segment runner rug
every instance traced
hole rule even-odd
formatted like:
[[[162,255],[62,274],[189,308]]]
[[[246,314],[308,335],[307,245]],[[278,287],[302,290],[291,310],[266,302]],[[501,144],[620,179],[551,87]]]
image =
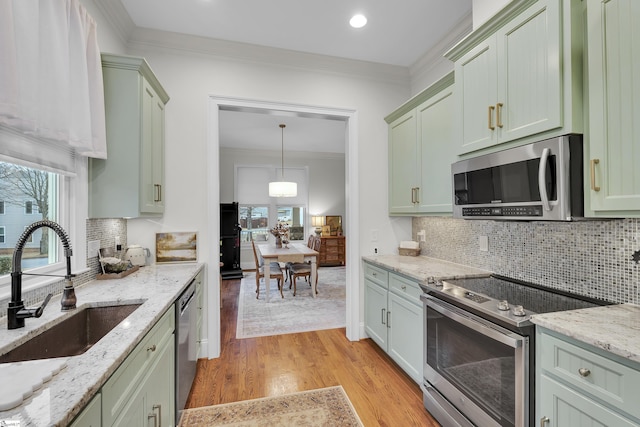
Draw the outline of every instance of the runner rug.
[[[293,297],[293,289],[289,290],[289,283],[285,281],[284,298],[280,296],[275,280],[272,280],[270,288],[270,302],[266,302],[265,288],[264,281],[261,282],[260,298],[256,300],[255,285],[255,273],[249,273],[242,279],[238,305],[236,339],[248,338],[346,327],[346,304],[345,267],[323,267],[319,269],[318,294],[313,298],[310,285],[303,279],[297,278],[297,296]]]
[[[257,399],[184,410],[180,420],[179,427],[225,426],[232,427],[300,426],[311,427],[333,427],[337,426],[344,427],[355,426],[364,427],[342,386],[335,386],[280,396]]]

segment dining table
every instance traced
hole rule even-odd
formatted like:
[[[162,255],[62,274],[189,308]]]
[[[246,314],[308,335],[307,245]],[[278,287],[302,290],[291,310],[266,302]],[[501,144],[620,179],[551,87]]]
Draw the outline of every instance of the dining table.
[[[277,247],[273,244],[260,244],[256,246],[260,255],[264,259],[263,267],[266,290],[266,302],[269,302],[270,296],[270,263],[275,261],[279,263],[294,262],[310,262],[311,267],[310,281],[313,299],[316,297],[317,289],[317,262],[319,253],[302,243],[290,243],[281,247]],[[284,287],[284,280],[282,284]]]

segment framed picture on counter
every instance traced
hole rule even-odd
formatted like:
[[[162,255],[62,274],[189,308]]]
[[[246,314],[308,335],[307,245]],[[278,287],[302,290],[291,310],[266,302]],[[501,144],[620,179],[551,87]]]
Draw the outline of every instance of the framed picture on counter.
[[[322,232],[321,236],[324,237],[330,236],[331,234],[331,228],[329,225],[325,225],[323,226],[322,227]]]
[[[156,263],[174,263],[197,262],[197,232],[166,232],[164,233],[156,233]]]

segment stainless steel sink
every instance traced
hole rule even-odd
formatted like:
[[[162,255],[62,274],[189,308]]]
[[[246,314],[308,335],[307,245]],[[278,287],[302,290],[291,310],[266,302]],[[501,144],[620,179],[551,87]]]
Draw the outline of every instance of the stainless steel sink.
[[[0,363],[4,363],[60,357],[76,356],[84,353],[116,326],[138,308],[141,304],[124,305],[97,307],[89,307],[78,312],[32,338],[28,341],[5,354],[0,356]]]

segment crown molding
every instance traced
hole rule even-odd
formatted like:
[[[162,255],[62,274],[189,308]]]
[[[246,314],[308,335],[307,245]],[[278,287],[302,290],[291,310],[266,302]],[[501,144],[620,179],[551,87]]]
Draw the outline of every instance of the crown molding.
[[[113,28],[116,35],[126,45],[130,39],[131,35],[136,27],[120,0],[95,0],[94,3],[95,7],[101,12]]]
[[[205,56],[256,64],[266,64],[276,67],[283,67],[331,74],[348,75],[405,85],[409,85],[409,69],[405,67],[348,59],[243,43],[150,29],[134,28],[127,43],[129,47],[146,50],[153,49],[181,54]]]
[[[460,19],[451,30],[447,32],[445,37],[442,39],[431,49],[409,67],[409,73],[412,82],[417,81],[428,74],[440,64],[444,62],[451,63],[451,69],[453,65],[449,59],[445,58],[445,53],[471,33],[473,29],[473,14],[470,12]]]

